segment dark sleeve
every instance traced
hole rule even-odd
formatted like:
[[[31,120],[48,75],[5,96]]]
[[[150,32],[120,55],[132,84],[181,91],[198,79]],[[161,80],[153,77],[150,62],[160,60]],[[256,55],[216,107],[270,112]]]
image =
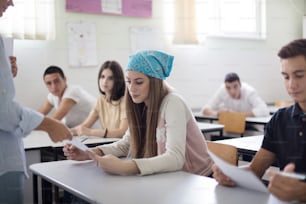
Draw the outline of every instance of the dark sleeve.
[[[275,153],[275,149],[272,141],[275,141],[276,138],[275,137],[276,132],[275,129],[276,125],[275,121],[277,120],[277,114],[275,113],[269,122],[265,125],[264,132],[264,138],[262,144],[262,148],[274,153]]]

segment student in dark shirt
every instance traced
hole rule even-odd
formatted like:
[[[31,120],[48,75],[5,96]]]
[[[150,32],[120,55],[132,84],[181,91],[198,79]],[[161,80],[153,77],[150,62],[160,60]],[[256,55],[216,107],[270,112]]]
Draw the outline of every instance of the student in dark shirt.
[[[282,47],[278,54],[281,64],[281,71],[287,91],[295,103],[295,104],[289,107],[283,108],[274,114],[271,120],[265,127],[264,139],[261,147],[250,164],[247,168],[252,171],[261,178],[267,169],[276,161],[277,161],[281,171],[294,172],[305,174],[306,172],[306,84],[306,39],[298,39]],[[269,171],[270,179],[268,188],[270,192],[280,199],[286,201],[291,201],[296,200],[306,202],[306,183],[297,179],[288,177],[278,173]],[[217,166],[213,166],[214,176],[221,185],[234,186],[235,184],[229,177],[225,176]]]

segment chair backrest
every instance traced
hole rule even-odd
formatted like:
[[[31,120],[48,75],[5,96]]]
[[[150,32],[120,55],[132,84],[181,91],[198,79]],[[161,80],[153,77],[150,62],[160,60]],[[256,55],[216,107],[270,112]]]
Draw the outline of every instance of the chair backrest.
[[[294,103],[291,101],[275,101],[274,104],[274,106],[279,107],[286,107],[291,105]]]
[[[243,134],[245,132],[245,128],[246,124],[245,119],[246,117],[244,113],[232,112],[223,112],[218,114],[218,123],[224,125],[224,131],[227,132],[239,134]]]
[[[236,166],[238,165],[238,152],[237,148],[231,145],[218,143],[210,141],[206,141],[207,143],[208,149],[217,156],[229,163]]]

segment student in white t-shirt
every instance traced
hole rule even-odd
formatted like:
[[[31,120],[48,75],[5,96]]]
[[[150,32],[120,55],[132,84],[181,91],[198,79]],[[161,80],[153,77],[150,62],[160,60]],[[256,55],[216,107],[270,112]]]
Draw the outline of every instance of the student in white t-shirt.
[[[45,101],[39,109],[39,113],[40,112],[45,115],[49,114],[54,107],[56,112],[52,113],[52,117],[58,120],[62,120],[68,127],[73,127],[83,122],[89,113],[95,101],[95,97],[90,94],[81,87],[80,86],[68,85],[66,77],[63,72],[62,69],[56,66],[49,66],[45,71],[43,77],[46,85],[50,93],[47,95],[47,99]]]
[[[221,112],[228,111],[245,113],[246,117],[263,117],[269,115],[269,110],[266,103],[261,99],[254,88],[245,82],[241,82],[239,76],[235,73],[228,73],[225,77],[224,84],[222,84],[213,97],[208,103],[204,105],[201,111],[203,115],[217,116]]]

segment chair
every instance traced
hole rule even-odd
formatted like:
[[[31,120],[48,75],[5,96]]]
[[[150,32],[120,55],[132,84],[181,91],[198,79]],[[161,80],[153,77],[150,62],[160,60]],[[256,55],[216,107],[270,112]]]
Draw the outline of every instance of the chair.
[[[238,152],[237,148],[231,145],[218,143],[209,141],[206,141],[208,149],[217,156],[221,158],[223,160],[233,165],[237,166],[238,164]]]
[[[275,107],[286,107],[291,105],[294,103],[291,101],[275,101],[274,104]]]
[[[232,112],[223,112],[218,115],[218,123],[224,125],[224,131],[230,133],[239,134],[241,137],[244,134],[246,125],[246,120],[245,122],[246,117],[244,113]]]

